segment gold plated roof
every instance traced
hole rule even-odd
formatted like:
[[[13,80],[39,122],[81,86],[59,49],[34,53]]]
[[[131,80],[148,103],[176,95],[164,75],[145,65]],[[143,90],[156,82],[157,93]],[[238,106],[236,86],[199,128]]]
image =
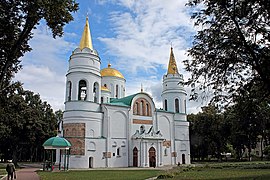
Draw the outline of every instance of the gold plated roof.
[[[107,91],[110,92],[110,91],[107,87],[103,86],[101,86],[101,90],[103,91]]]
[[[173,48],[171,47],[170,57],[169,62],[167,74],[179,74],[178,71],[177,66],[173,52]]]
[[[111,64],[108,64],[108,68],[105,68],[100,71],[102,77],[107,76],[117,77],[125,79],[124,78],[124,76],[117,70],[113,68],[111,68]]]
[[[86,23],[84,29],[80,43],[80,48],[81,50],[86,47],[91,49],[92,51],[93,49],[93,48],[91,36],[90,30],[89,26],[88,17],[86,19]]]

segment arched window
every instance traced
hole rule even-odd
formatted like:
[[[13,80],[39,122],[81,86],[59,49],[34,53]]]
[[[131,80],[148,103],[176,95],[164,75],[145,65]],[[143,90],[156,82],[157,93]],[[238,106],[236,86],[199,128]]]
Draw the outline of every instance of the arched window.
[[[98,95],[99,91],[99,87],[97,82],[95,82],[93,86],[93,92],[94,102],[98,102],[98,101],[99,93]]]
[[[146,116],[149,116],[150,112],[149,114],[149,104],[146,104]]]
[[[166,112],[167,110],[167,100],[165,98],[164,104],[165,108],[164,106]]]
[[[136,110],[135,114],[139,115],[140,113],[140,109],[139,104],[140,103],[136,102]]]
[[[178,113],[179,113],[179,99],[175,99],[175,112]]]
[[[144,115],[144,102],[142,100],[140,103],[140,115]]]
[[[104,83],[104,87],[107,87],[106,83],[105,85]]]
[[[70,101],[71,101],[71,95],[72,89],[72,85],[71,81],[68,81],[67,87],[68,91],[68,96],[67,100]]]
[[[118,98],[119,97],[119,93],[118,95],[119,91],[119,87],[120,86],[116,85],[116,90],[115,97]]]
[[[87,91],[87,87],[86,82],[85,80],[80,80],[79,83],[78,99],[79,100],[86,100],[87,98],[87,93],[86,95]]]

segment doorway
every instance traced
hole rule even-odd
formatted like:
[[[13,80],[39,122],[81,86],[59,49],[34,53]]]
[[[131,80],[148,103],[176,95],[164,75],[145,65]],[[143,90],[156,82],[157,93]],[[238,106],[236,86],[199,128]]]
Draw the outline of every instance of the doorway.
[[[185,164],[185,154],[182,154],[182,164]]]
[[[138,149],[135,147],[134,146],[133,153],[133,167],[138,167]]]
[[[93,168],[93,157],[89,157],[89,168]]]
[[[154,147],[151,147],[149,150],[149,166],[152,167],[156,167],[156,151]]]

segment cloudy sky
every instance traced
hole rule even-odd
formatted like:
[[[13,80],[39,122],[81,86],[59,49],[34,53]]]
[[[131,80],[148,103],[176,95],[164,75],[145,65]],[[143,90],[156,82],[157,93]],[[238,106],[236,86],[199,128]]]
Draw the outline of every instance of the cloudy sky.
[[[95,48],[98,52],[102,61],[101,68],[105,68],[109,62],[124,75],[126,82],[126,91],[127,95],[139,92],[142,84],[145,92],[152,95],[157,107],[161,107],[162,76],[166,73],[169,60],[170,50],[171,44],[174,49],[174,53],[180,73],[184,75],[186,81],[189,75],[186,71],[185,73],[183,62],[187,57],[186,51],[192,44],[192,38],[196,32],[190,17],[192,11],[189,7],[185,6],[187,0],[98,0],[78,0],[80,9],[74,15],[74,20],[64,28],[64,37],[53,39],[50,31],[45,25],[43,21],[34,31],[34,38],[29,42],[33,50],[22,58],[23,69],[16,75],[16,79],[24,82],[24,88],[40,94],[42,99],[52,105],[55,110],[61,109],[64,110],[65,84],[65,77],[68,67],[68,59],[74,49],[79,46],[80,40],[85,23],[86,17],[88,13],[94,50]],[[203,102],[187,102],[188,113],[199,111]]]

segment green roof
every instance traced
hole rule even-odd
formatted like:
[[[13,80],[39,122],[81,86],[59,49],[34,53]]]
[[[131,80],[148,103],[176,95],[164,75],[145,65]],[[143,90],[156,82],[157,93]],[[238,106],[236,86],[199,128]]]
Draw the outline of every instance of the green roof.
[[[48,149],[51,148],[49,149],[60,148],[64,148],[71,147],[71,145],[69,141],[64,138],[60,137],[56,136],[58,137],[52,137],[47,140],[43,143],[44,148]]]
[[[118,99],[114,98],[116,99],[111,99],[109,104],[113,105],[126,106],[131,106],[131,103],[134,97],[138,94],[140,93],[138,93],[122,98]]]

